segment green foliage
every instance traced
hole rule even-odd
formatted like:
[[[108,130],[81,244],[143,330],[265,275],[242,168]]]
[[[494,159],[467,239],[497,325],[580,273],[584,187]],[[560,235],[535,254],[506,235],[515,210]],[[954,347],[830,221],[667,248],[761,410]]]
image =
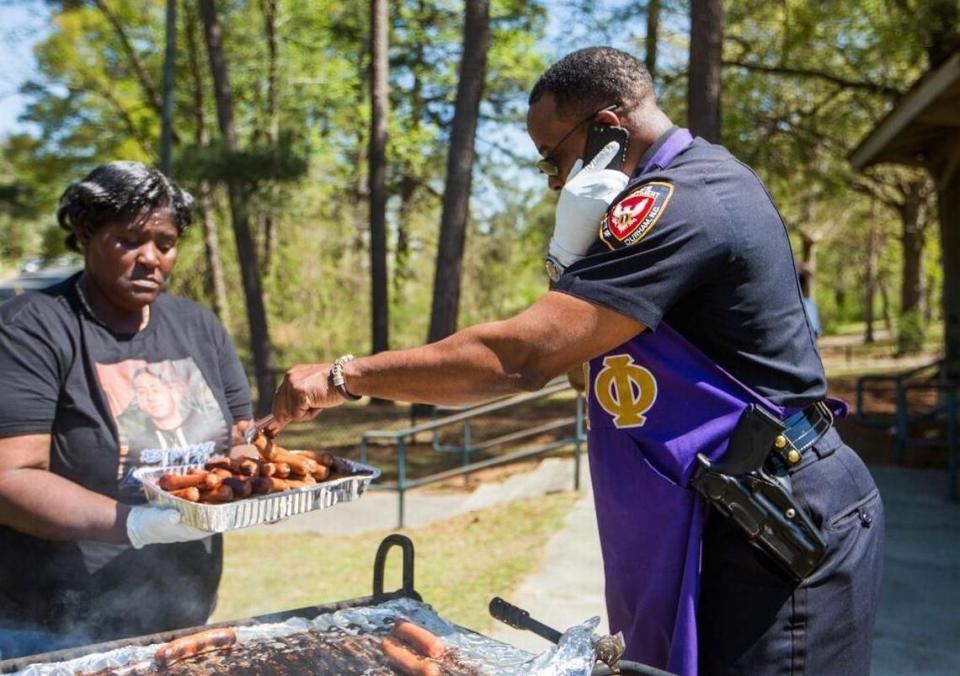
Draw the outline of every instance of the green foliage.
[[[239,178],[248,194],[271,330],[281,364],[368,349],[370,327],[366,156],[369,121],[368,4],[323,0],[278,1],[276,79],[272,84],[261,3],[249,0],[218,3],[231,79],[239,151],[227,153],[221,144],[200,20],[193,1],[180,3],[174,118],[176,137],[173,177],[198,196],[205,185],[212,186],[211,218],[223,261],[231,330],[245,356],[246,320],[238,262],[222,183]],[[898,219],[884,204],[907,171],[881,168],[866,176],[852,172],[845,157],[903,90],[929,65],[932,43],[954,39],[942,20],[953,0],[762,1],[727,1],[723,81],[724,143],[758,171],[772,191],[799,253],[804,237],[817,242],[817,301],[825,327],[863,319],[865,270],[869,260],[895,306],[899,272]],[[93,2],[54,2],[50,35],[36,47],[37,76],[22,86],[32,131],[4,138],[0,178],[0,265],[39,253],[52,258],[62,251],[63,234],[52,219],[62,189],[99,163],[116,159],[157,160],[160,114],[150,93],[161,83],[165,0],[113,0],[107,4],[124,33]],[[523,130],[526,94],[555,52],[608,41],[641,55],[646,3],[639,0],[610,0],[606,3],[493,0],[491,12],[493,36],[477,148],[471,218],[465,253],[461,324],[503,317],[526,306],[546,289],[541,260],[552,225],[554,199],[524,166],[534,156]],[[390,113],[387,155],[391,344],[397,348],[421,343],[427,331],[448,140],[458,77],[463,0],[392,0],[390,4]],[[661,3],[658,91],[663,107],[678,124],[684,121],[687,6],[666,0]],[[209,304],[212,297],[199,212],[181,245],[173,290]],[[936,237],[923,255],[930,307],[939,308]]]
[[[250,144],[237,151],[230,152],[220,140],[207,145],[192,144],[179,147],[175,159],[173,172],[179,180],[198,182],[202,180],[217,182],[239,181],[250,186],[272,181],[283,182],[295,181],[305,174],[309,165],[307,146],[290,131],[285,131],[280,134],[277,142]]]

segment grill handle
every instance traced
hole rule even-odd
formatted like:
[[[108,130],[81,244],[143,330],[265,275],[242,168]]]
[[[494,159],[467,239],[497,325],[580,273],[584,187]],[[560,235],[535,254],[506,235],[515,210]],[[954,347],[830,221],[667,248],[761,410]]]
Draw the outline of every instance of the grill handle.
[[[500,597],[494,597],[489,604],[489,611],[492,617],[514,628],[532,632],[552,643],[559,643],[562,633],[530,617],[528,612],[508,602]]]
[[[373,597],[374,603],[379,603],[398,596],[402,596],[422,601],[420,594],[414,590],[414,545],[408,537],[398,534],[391,534],[384,539],[379,546],[375,556],[373,576]],[[384,591],[385,567],[387,554],[395,546],[400,548],[402,553],[402,589],[387,594]]]

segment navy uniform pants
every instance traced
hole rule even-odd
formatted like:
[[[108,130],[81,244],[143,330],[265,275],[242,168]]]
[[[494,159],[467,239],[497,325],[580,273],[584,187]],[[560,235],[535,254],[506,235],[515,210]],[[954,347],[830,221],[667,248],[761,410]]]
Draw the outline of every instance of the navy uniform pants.
[[[705,531],[698,619],[700,674],[866,675],[870,672],[872,635],[879,595],[883,556],[884,522],[882,503],[874,481],[857,454],[843,443],[837,432],[831,428],[804,456],[800,464],[790,470],[794,492],[827,540],[827,557],[815,573],[800,583],[790,581],[719,514],[711,511]]]

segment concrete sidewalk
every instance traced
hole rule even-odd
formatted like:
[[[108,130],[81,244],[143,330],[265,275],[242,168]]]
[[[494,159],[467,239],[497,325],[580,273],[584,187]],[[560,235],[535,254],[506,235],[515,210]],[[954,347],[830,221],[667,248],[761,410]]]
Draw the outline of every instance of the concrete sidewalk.
[[[922,470],[872,466],[871,470],[879,486],[884,503],[886,520],[886,545],[880,607],[875,633],[872,673],[876,676],[915,675],[943,676],[960,674],[960,528],[960,504],[946,500],[947,477],[944,471]]]

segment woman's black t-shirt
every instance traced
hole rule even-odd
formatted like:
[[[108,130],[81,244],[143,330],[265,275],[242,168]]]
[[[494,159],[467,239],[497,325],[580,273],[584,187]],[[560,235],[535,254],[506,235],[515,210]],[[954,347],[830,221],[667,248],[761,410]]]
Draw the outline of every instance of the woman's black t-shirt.
[[[229,450],[231,424],[252,416],[248,383],[227,333],[213,314],[196,303],[164,294],[152,304],[149,325],[134,335],[116,335],[96,319],[77,290],[78,275],[53,288],[12,299],[0,308],[0,438],[37,434],[51,434],[50,470],[82,486],[130,505],[144,501],[131,472],[139,466],[183,461]],[[145,546],[142,550],[96,542],[56,542],[33,537],[0,525],[0,628],[50,631],[74,636],[82,643],[204,623],[213,609],[222,566],[222,545],[220,536],[189,543]]]

